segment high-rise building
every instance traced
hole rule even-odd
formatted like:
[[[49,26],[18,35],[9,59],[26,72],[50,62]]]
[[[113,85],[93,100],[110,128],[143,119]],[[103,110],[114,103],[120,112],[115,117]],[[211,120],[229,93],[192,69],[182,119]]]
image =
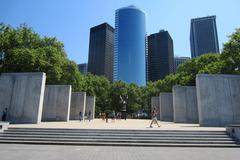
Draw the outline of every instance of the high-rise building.
[[[114,58],[114,81],[120,80],[124,81],[128,83],[134,83],[143,87],[146,83],[146,74],[145,76],[146,69],[145,65],[146,43],[146,34],[145,17],[145,13],[141,10],[133,6],[129,6],[116,10],[115,19],[115,35]]]
[[[82,63],[84,64],[78,64],[78,68],[81,74],[87,74],[87,63]]]
[[[174,57],[174,72],[176,73],[178,68],[180,64],[182,64],[188,60],[190,60],[190,57]]]
[[[190,37],[191,52],[192,58],[194,58],[206,53],[212,52],[213,53],[219,53],[219,48],[217,31],[216,22],[216,16],[207,16],[209,17],[205,17],[193,19],[191,20]]]
[[[113,78],[113,64],[114,44],[114,28],[108,24],[107,23],[103,23],[90,29],[90,39],[89,48],[88,67],[88,72],[89,72],[96,75],[103,75],[109,79],[111,82]]]
[[[162,79],[163,79],[168,75],[172,73],[174,73],[174,56],[173,45],[173,41],[168,31],[160,30],[160,32],[148,36],[148,56],[147,65],[147,80],[150,81],[156,81]]]

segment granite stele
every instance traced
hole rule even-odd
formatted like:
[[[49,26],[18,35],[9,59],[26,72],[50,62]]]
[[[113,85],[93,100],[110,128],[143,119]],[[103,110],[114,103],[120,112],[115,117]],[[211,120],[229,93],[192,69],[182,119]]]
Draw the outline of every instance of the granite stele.
[[[240,123],[240,75],[216,75],[201,74],[196,77],[197,96],[199,116],[199,122],[201,126],[226,126],[232,124]]]
[[[173,102],[172,93],[170,92],[161,92],[160,95],[160,120],[163,121],[173,121]]]
[[[70,120],[79,120],[80,118],[80,111],[81,113],[82,120],[84,120],[85,109],[86,99],[86,92],[73,92],[71,96],[71,100],[70,115]]]
[[[43,100],[45,85],[46,76],[45,73],[39,72],[37,73],[2,73],[0,76],[0,113],[2,114],[3,110],[7,107],[7,120],[11,123],[26,123],[33,124],[40,123],[42,114]]]
[[[90,120],[93,120],[95,116],[95,96],[87,96],[86,99],[85,117],[87,117],[89,119],[90,117]]]
[[[176,85],[178,86],[173,86],[173,104],[174,122],[179,123],[198,123],[198,111],[197,104],[196,87],[194,86],[182,86]]]
[[[42,116],[42,121],[67,121],[69,120],[70,112],[71,91],[71,85],[46,85],[44,97],[43,111]]]

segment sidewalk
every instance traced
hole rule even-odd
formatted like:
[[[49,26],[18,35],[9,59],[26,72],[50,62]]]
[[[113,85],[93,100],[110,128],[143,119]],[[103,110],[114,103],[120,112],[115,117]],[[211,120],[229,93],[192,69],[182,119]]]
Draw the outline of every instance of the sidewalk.
[[[157,159],[164,160],[238,160],[240,156],[239,148],[186,148],[173,147],[172,148],[166,147],[123,147],[101,146],[66,146],[44,145],[31,145],[9,144],[0,144],[0,148],[1,160],[159,160]]]
[[[58,122],[43,122],[39,124],[11,124],[10,127],[31,128],[63,128],[84,129],[128,129],[149,130],[194,130],[199,131],[203,130],[214,131],[223,131],[226,129],[222,127],[200,127],[199,124],[185,124],[181,123],[165,122],[160,122],[161,127],[159,129],[156,124],[152,125],[155,126],[153,128],[149,128],[149,127],[151,120],[133,119],[122,120],[118,120],[112,121],[110,118],[108,123],[100,119],[93,119],[95,120],[89,122],[88,120],[84,121],[85,122],[81,121]]]

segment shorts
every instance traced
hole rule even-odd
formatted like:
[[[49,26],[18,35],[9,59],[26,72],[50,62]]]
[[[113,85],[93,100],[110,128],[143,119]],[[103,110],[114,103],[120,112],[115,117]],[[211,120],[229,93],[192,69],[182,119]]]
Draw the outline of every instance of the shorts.
[[[152,117],[152,120],[157,121],[157,117]]]

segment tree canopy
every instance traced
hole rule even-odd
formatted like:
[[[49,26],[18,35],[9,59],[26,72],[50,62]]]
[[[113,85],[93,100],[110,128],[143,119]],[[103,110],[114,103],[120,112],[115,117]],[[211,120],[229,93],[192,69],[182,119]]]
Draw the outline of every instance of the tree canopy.
[[[0,53],[1,57],[0,66],[0,72],[45,72],[47,75],[47,84],[71,84],[74,90],[78,90],[80,83],[80,74],[76,64],[68,59],[64,50],[64,45],[55,38],[44,37],[42,38],[30,28],[25,24],[21,25],[15,29],[2,23],[0,25]]]
[[[164,79],[153,82],[148,82],[145,87],[141,87],[134,84],[128,84],[122,81],[118,81],[111,83],[106,77],[89,74],[85,75],[81,75],[77,67],[76,63],[68,59],[64,49],[64,45],[54,37],[42,37],[25,24],[21,25],[16,28],[0,23],[0,72],[45,72],[47,75],[47,84],[67,84],[72,85],[74,91],[83,91],[90,95],[96,96],[96,114],[102,111],[109,111],[113,110],[118,111],[122,111],[122,105],[120,101],[120,94],[127,102],[127,113],[133,113],[143,109],[149,112],[150,110],[151,96],[158,96],[160,92],[172,92],[172,85],[190,85],[194,86],[196,75],[200,73],[219,74],[240,74],[240,29],[237,29],[233,34],[229,36],[229,41],[225,43],[221,54],[208,53],[201,56],[187,61],[179,66],[177,73],[168,75]]]

